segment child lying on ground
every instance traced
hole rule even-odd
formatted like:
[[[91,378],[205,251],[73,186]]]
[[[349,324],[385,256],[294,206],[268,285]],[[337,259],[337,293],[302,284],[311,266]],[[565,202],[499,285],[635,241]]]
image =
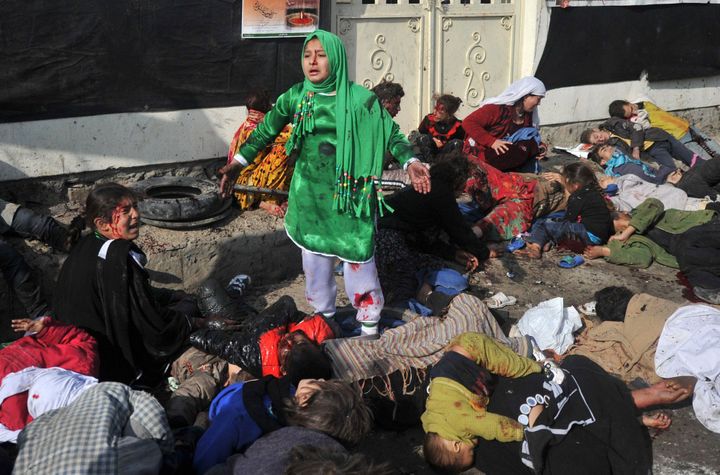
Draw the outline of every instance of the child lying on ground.
[[[717,156],[720,152],[720,145],[699,130],[692,126],[684,119],[662,109],[650,101],[642,100],[631,102],[623,100],[615,100],[609,104],[609,116],[621,118],[641,125],[645,129],[652,127],[656,127],[666,131],[692,151],[707,159]]]
[[[278,378],[266,377],[260,380],[236,383],[223,390],[212,402],[209,414],[211,425],[198,442],[193,465],[198,474],[202,474],[217,464],[223,463],[234,452],[243,450],[261,436],[287,425],[296,425],[322,432],[333,437],[346,444],[356,444],[370,430],[372,422],[369,410],[363,401],[358,389],[342,381],[326,381],[322,379],[303,379],[296,381],[289,377]]]
[[[603,372],[601,368],[581,357],[570,357],[565,364],[572,368],[569,372],[556,367],[543,369],[538,362],[516,355],[489,337],[480,334],[466,333],[451,341],[446,355],[431,371],[427,409],[422,419],[425,432],[424,456],[432,466],[448,472],[460,472],[472,465],[474,456],[473,445],[481,446],[491,441],[506,442],[528,441],[515,455],[542,474],[542,465],[566,436],[569,440],[562,450],[588,450],[608,463],[608,452],[615,450],[621,460],[611,462],[621,466],[644,467],[650,457],[631,454],[645,445],[641,429],[635,418],[635,409],[660,404],[670,404],[688,396],[690,390],[667,382],[632,392],[628,391],[621,382]],[[667,429],[671,421],[666,415],[643,417],[643,425]],[[576,440],[585,440],[582,447],[577,446]],[[490,411],[493,405],[502,411]],[[621,436],[612,429],[621,429]],[[591,437],[583,436],[585,430]]]
[[[643,154],[656,163],[674,169],[675,165],[674,159],[679,160],[691,168],[698,160],[703,160],[684,146],[668,133],[658,128],[643,129],[639,124],[634,124],[627,120],[616,118],[611,118],[599,125],[599,128],[587,129],[581,135],[581,142],[595,145],[607,143],[621,147],[625,154],[639,160]]]
[[[543,252],[549,250],[550,244],[565,241],[578,241],[584,246],[592,244],[604,244],[613,233],[613,225],[611,215],[595,175],[591,169],[583,164],[576,162],[565,166],[562,173],[562,177],[566,191],[570,195],[568,199],[566,213],[563,219],[559,221],[547,220],[537,222],[532,226],[531,233],[526,249],[516,252],[522,255],[526,255],[532,258],[540,258]]]
[[[610,263],[639,267],[649,267],[654,260],[663,265],[680,269],[688,280],[696,296],[711,303],[720,303],[720,263],[718,262],[720,245],[720,222],[715,211],[711,209],[693,211],[665,210],[660,200],[649,198],[631,213],[616,213],[614,217],[614,229],[618,234],[612,236],[606,246],[589,246],[583,255],[588,259],[603,257]]]
[[[620,148],[609,144],[599,144],[594,146],[589,153],[588,158],[602,167],[607,176],[614,177],[630,174],[637,176],[648,182],[658,185],[663,184],[666,182],[674,184],[678,182],[682,176],[682,172],[676,169],[660,165],[658,169],[654,169],[642,161],[631,158],[624,153]]]

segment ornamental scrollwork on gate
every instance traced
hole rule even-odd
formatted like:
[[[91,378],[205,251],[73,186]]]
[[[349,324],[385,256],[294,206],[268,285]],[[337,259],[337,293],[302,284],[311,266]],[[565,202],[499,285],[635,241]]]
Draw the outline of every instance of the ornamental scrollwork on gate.
[[[505,16],[507,17],[504,17],[500,20],[501,26],[504,29],[509,31],[511,29],[512,25],[512,21],[511,17]]]
[[[483,64],[487,55],[486,49],[481,44],[481,36],[479,32],[474,32],[472,35],[473,42],[466,52],[465,63],[465,67],[463,71],[464,76],[468,78],[464,96],[464,100],[467,105],[471,107],[477,107],[485,97],[485,90],[484,83],[490,79],[490,74],[486,71],[476,74],[474,66]],[[480,82],[476,86],[475,82]]]
[[[339,20],[338,30],[339,36],[342,36],[346,34],[350,31],[351,27],[351,22],[347,19],[343,18]]]
[[[453,26],[453,20],[450,18],[443,18],[442,23],[442,30],[446,32]]]
[[[416,33],[421,30],[419,29],[421,28],[420,23],[420,19],[419,17],[415,17],[410,19],[409,19],[407,24],[409,29],[414,33]]]
[[[376,47],[370,54],[371,67],[376,71],[380,71],[378,83],[383,80],[390,81],[394,81],[394,75],[390,71],[392,67],[393,60],[391,55],[386,51],[385,44],[386,39],[384,35],[378,34],[375,38]],[[377,84],[370,78],[365,78],[362,82],[363,86],[370,89],[374,87]]]

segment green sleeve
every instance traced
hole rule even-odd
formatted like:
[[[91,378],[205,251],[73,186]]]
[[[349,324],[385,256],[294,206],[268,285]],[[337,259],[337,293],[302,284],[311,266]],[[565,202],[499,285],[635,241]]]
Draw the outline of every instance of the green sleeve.
[[[664,211],[664,205],[658,199],[652,198],[648,198],[636,208],[632,212],[632,216],[629,224],[635,228],[638,234],[643,234],[661,218]]]
[[[298,103],[300,93],[302,89],[301,84],[297,84],[280,96],[275,105],[265,116],[263,120],[252,133],[240,148],[238,153],[251,164],[261,151],[276,138],[276,137],[288,123],[292,122],[293,115]]]
[[[473,359],[477,364],[482,366],[492,373],[500,376],[516,378],[526,376],[530,374],[541,372],[541,367],[538,362],[519,355],[514,352],[508,347],[498,342],[492,338],[484,334],[468,332],[460,335],[450,341],[449,346],[455,345],[460,346],[471,355]]]
[[[405,135],[400,130],[399,126],[383,108],[382,115],[382,119],[384,123],[385,130],[389,131],[387,149],[400,164],[404,165],[409,159],[413,157],[413,151],[411,146]]]
[[[523,439],[523,426],[517,421],[502,415],[489,412],[477,412],[467,419],[466,417],[466,427],[469,433],[487,440],[497,440],[501,442],[519,441]]]
[[[613,264],[630,266],[640,268],[646,268],[650,266],[654,260],[663,265],[676,268],[678,267],[676,259],[657,244],[645,236],[632,236],[624,243],[617,241],[610,241],[607,245],[611,252],[610,256],[606,257],[606,261]]]

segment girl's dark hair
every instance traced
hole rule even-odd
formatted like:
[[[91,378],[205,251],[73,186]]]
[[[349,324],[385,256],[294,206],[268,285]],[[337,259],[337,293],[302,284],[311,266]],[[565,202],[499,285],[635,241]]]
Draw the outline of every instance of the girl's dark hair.
[[[443,94],[435,101],[439,104],[443,105],[450,116],[453,116],[458,109],[462,102],[461,98],[447,94]]]
[[[385,80],[384,80],[371,89],[381,101],[386,101],[391,100],[397,98],[402,98],[405,94],[403,88],[400,84]]]
[[[603,321],[615,321],[620,322],[624,321],[627,308],[629,302],[634,295],[632,291],[625,287],[619,286],[610,286],[602,289],[596,292],[594,297],[596,301],[596,315]]]
[[[625,118],[625,114],[624,107],[625,105],[629,105],[630,103],[624,100],[615,100],[610,103],[609,108],[609,113],[610,117]]]
[[[327,434],[345,444],[355,445],[372,429],[372,414],[363,399],[359,388],[346,382],[338,380],[328,381],[314,381],[318,389],[308,397],[306,401],[301,405],[293,398],[286,402],[285,413],[288,424],[300,426]]]
[[[330,361],[328,357],[316,343],[309,341],[293,345],[287,355],[284,365],[284,370],[291,380],[292,384],[297,385],[301,379],[326,379],[330,378],[332,373]]]
[[[562,174],[567,184],[579,184],[581,189],[588,187],[595,190],[601,190],[599,183],[595,174],[588,166],[579,162],[575,162],[565,166],[563,169]]]
[[[470,164],[465,153],[458,149],[438,154],[431,166],[430,173],[433,180],[447,183],[454,191],[464,187],[470,173]]]
[[[591,143],[591,135],[596,129],[592,128],[584,130],[581,134],[580,139],[581,144],[582,143],[589,144]]]
[[[362,454],[351,454],[337,450],[309,445],[300,445],[292,448],[290,456],[290,462],[285,471],[285,475],[390,475],[396,472],[388,463],[378,465],[369,460]]]
[[[599,165],[601,165],[601,158],[599,155],[599,151],[602,146],[607,144],[598,144],[594,146],[591,149],[588,154],[588,159],[598,164]]]
[[[90,229],[95,230],[96,228],[94,221],[99,218],[106,222],[111,222],[113,212],[120,203],[125,200],[129,200],[134,203],[137,202],[137,195],[133,191],[126,187],[117,183],[112,182],[98,185],[94,188],[87,197],[85,209],[85,219],[87,224]]]
[[[264,113],[269,111],[271,109],[272,105],[271,99],[269,93],[266,91],[259,91],[261,92],[251,93],[246,100],[246,106],[250,111],[250,109],[262,112]]]

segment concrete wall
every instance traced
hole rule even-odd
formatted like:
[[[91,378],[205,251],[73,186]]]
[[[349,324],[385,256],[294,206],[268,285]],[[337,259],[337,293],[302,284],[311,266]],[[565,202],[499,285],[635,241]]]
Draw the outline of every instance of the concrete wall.
[[[229,142],[237,128],[246,117],[246,109],[242,107],[188,110],[154,113],[128,113],[27,122],[0,124],[0,181],[73,174],[115,168],[124,168],[173,163],[180,163],[225,156]]]

